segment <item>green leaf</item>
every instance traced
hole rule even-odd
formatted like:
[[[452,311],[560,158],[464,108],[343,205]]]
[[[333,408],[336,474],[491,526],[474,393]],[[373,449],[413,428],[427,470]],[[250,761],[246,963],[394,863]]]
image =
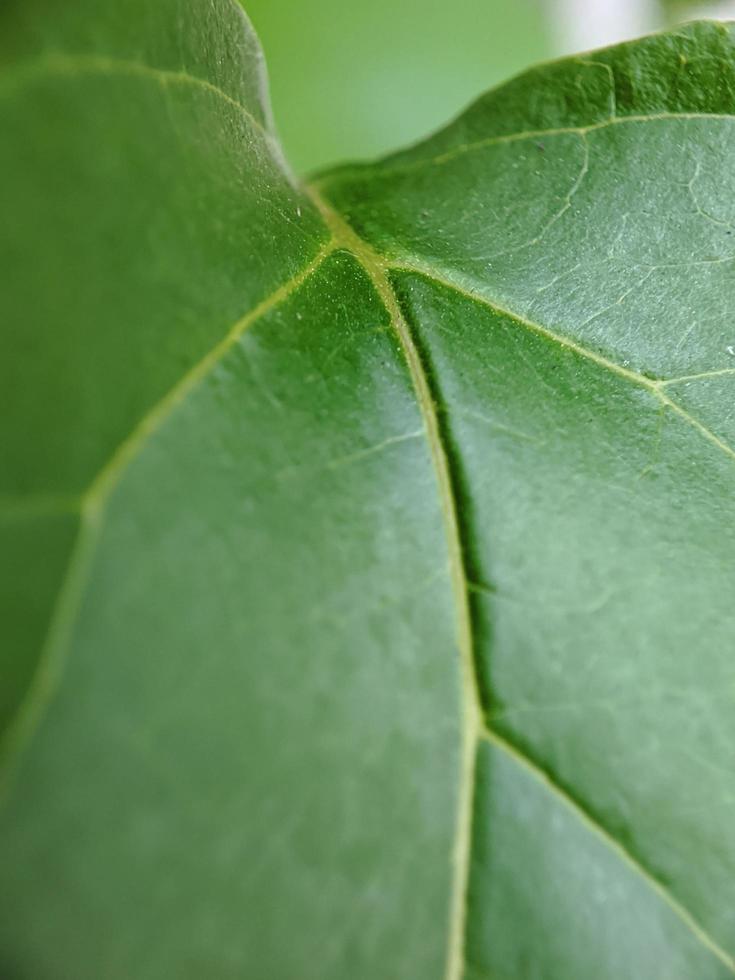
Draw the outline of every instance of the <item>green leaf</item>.
[[[231,0],[7,1],[0,12],[0,259],[5,357],[0,363],[2,609],[2,807],[0,811],[0,973],[11,980],[225,978],[584,980],[720,980],[735,974],[735,854],[734,461],[735,295],[735,30],[710,22],[536,69],[487,96],[432,139],[377,164],[339,169],[302,188],[288,173],[270,125],[256,40]]]

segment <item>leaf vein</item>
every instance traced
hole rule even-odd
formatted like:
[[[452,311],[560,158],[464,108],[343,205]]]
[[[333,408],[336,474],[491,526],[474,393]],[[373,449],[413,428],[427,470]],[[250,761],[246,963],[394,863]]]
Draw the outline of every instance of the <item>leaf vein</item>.
[[[0,738],[0,807],[6,802],[12,775],[23,751],[37,729],[58,686],[63,670],[74,624],[83,596],[96,544],[103,525],[105,508],[111,494],[130,464],[137,456],[153,434],[158,431],[175,409],[221,360],[250,326],[274,307],[285,300],[309,278],[336,247],[331,238],[304,268],[240,318],[219,342],[171,388],[135,426],[98,472],[80,499],[81,523],[66,573],[57,596],[49,627],[32,681],[12,721]]]
[[[434,283],[449,289],[510,319],[554,344],[593,362],[607,371],[620,376],[632,383],[649,391],[666,406],[678,415],[704,438],[731,459],[735,460],[735,450],[694,416],[663,391],[664,385],[672,383],[652,379],[644,375],[618,364],[605,356],[587,348],[573,340],[525,317],[460,284],[424,263],[403,260],[390,263],[391,269],[417,274]]]
[[[16,65],[13,70],[4,72],[0,92],[7,96],[26,84],[46,75],[74,77],[91,74],[106,75],[127,75],[152,79],[164,86],[171,84],[187,85],[202,88],[229,104],[245,117],[253,128],[259,131],[270,144],[277,148],[280,157],[280,147],[276,139],[245,105],[209,80],[182,70],[164,69],[155,67],[144,62],[107,56],[78,54],[71,57],[58,52]]]
[[[584,825],[600,839],[637,875],[644,881],[689,929],[699,941],[726,967],[735,975],[735,959],[717,943],[691,913],[665,886],[646,865],[607,830],[591,812],[565,790],[548,771],[544,769],[514,743],[486,725],[480,737],[498,749],[537,781],[542,783],[558,802],[573,813]]]
[[[366,271],[390,316],[404,354],[415,392],[436,477],[445,529],[456,612],[456,624],[462,684],[462,736],[460,778],[453,859],[454,871],[447,950],[446,980],[461,980],[465,965],[466,906],[471,848],[472,824],[472,803],[475,780],[476,751],[482,723],[482,703],[474,656],[474,641],[458,509],[448,455],[444,443],[439,413],[420,353],[388,276],[390,266],[351,227],[348,223],[325,203],[312,184],[309,192],[336,240],[353,254]]]
[[[690,113],[664,112],[663,113],[619,116],[609,118],[587,126],[563,127],[521,131],[494,136],[458,145],[434,156],[389,165],[389,159],[362,167],[336,169],[316,178],[315,185],[320,188],[354,177],[366,180],[378,180],[431,167],[439,167],[457,158],[492,146],[559,136],[572,135],[584,138],[588,134],[613,126],[664,121],[708,119],[727,121],[735,121],[735,114],[694,112]]]

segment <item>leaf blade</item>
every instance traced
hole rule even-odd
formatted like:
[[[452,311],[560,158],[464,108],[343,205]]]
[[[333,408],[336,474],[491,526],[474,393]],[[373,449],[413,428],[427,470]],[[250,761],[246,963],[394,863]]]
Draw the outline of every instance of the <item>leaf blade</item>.
[[[539,69],[483,100],[440,135],[381,164],[340,170],[318,181],[336,215],[293,186],[270,136],[259,67],[225,3],[204,27],[197,4],[163,5],[143,69],[111,5],[88,20],[82,3],[37,23],[15,4],[2,50],[69,75],[72,63],[125,74],[123,89],[100,77],[93,96],[10,76],[1,103],[18,139],[3,162],[10,213],[32,213],[37,163],[57,151],[61,178],[41,199],[53,233],[43,253],[39,217],[9,259],[22,367],[12,380],[9,487],[15,515],[87,491],[85,572],[61,607],[55,691],[44,702],[0,818],[4,890],[0,948],[10,970],[53,976],[59,956],[74,976],[238,976],[254,966],[275,976],[422,976],[463,975],[626,976],[665,964],[671,976],[729,976],[733,971],[728,892],[732,669],[729,362],[729,170],[733,65],[732,30],[706,24]],[[63,349],[27,342],[41,326],[51,342],[49,296],[65,317],[72,356],[54,377]],[[121,293],[88,271],[124,255]],[[80,232],[63,206],[80,192],[91,222]],[[152,321],[159,360],[150,377],[140,372]],[[48,123],[44,143],[8,93]],[[27,395],[48,388],[53,411],[35,415]],[[142,331],[132,361],[124,345],[131,322]],[[700,784],[716,805],[693,803],[689,786]],[[85,352],[104,318],[103,348]],[[43,54],[52,30],[65,54]],[[95,395],[77,399],[73,372]],[[64,902],[44,878],[64,881]]]

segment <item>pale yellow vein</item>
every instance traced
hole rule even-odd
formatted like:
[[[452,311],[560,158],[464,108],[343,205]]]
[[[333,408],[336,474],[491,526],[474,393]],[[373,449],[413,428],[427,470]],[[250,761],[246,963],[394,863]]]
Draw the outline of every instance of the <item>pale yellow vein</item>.
[[[428,264],[417,261],[400,260],[391,263],[390,267],[398,271],[415,273],[468,299],[510,319],[555,344],[595,363],[602,368],[646,389],[697,431],[701,436],[730,458],[735,459],[735,450],[662,390],[667,383],[653,379],[623,366],[573,340],[527,318],[444,275]]]
[[[654,114],[645,114],[613,117],[585,126],[549,128],[545,129],[521,131],[489,137],[479,140],[454,146],[447,150],[430,157],[424,157],[390,165],[389,159],[360,167],[337,168],[333,173],[326,173],[316,179],[316,184],[319,188],[353,178],[372,180],[380,180],[432,167],[441,167],[457,158],[489,147],[570,135],[580,137],[615,126],[678,120],[685,121],[700,120],[735,121],[735,114],[694,112],[690,113],[665,112]]]
[[[47,494],[40,493],[13,497],[0,497],[0,520],[15,521],[31,520],[45,517],[76,513],[80,511],[83,499],[81,495]]]
[[[64,667],[71,634],[81,601],[95,547],[103,524],[105,507],[113,490],[130,464],[148,441],[162,426],[175,410],[223,358],[252,324],[298,289],[320,266],[326,257],[334,251],[336,243],[331,239],[302,270],[282,285],[235,323],[223,338],[141,419],[100,470],[80,499],[80,527],[65,578],[60,589],[35,674],[24,699],[0,742],[0,758],[3,768],[0,790],[0,804],[6,800],[12,774],[24,747],[32,736],[57,688]]]
[[[735,973],[735,960],[709,934],[682,903],[629,851],[583,808],[543,769],[526,754],[496,731],[486,726],[482,732],[481,737],[512,760],[535,780],[541,782],[549,793],[563,806],[572,812],[581,823],[599,839],[603,841],[633,873],[643,879],[646,883],[712,954],[733,973]]]
[[[384,259],[359,237],[345,220],[333,211],[312,187],[312,197],[337,242],[354,254],[366,271],[391,318],[405,357],[423,420],[427,441],[436,477],[445,529],[456,612],[456,624],[462,684],[462,743],[456,831],[453,859],[454,877],[450,909],[449,940],[447,946],[447,980],[461,980],[464,967],[464,945],[466,929],[466,903],[471,851],[472,817],[477,742],[482,722],[481,698],[474,663],[474,645],[459,520],[449,464],[441,433],[438,413],[420,355],[388,277],[388,266]]]
[[[29,82],[48,75],[54,76],[79,77],[92,74],[103,75],[125,75],[150,79],[163,86],[172,85],[183,85],[201,88],[230,105],[246,118],[252,127],[258,130],[268,142],[276,143],[280,152],[276,139],[245,105],[205,78],[193,75],[183,70],[163,69],[132,60],[93,54],[66,55],[59,52],[47,54],[32,61],[20,63],[11,70],[4,71],[0,76],[0,94],[8,95]]]

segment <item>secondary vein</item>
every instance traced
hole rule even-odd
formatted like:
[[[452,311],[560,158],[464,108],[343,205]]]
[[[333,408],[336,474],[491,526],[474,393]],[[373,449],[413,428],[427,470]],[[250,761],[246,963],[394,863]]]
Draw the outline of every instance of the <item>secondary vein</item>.
[[[135,426],[100,470],[80,498],[80,525],[65,576],[59,591],[33,680],[12,721],[0,737],[0,806],[6,802],[14,770],[23,749],[37,728],[57,688],[64,666],[74,624],[87,582],[88,572],[103,525],[106,507],[111,494],[130,464],[139,454],[153,434],[160,429],[176,408],[222,359],[251,325],[298,289],[336,248],[336,242],[331,238],[306,266],[237,321],[217,344],[173,386]]]
[[[7,95],[36,78],[41,78],[47,75],[73,77],[91,74],[136,76],[151,79],[162,85],[175,84],[192,86],[202,88],[233,107],[248,120],[251,126],[259,131],[267,141],[278,145],[276,139],[245,105],[206,78],[190,74],[183,70],[163,69],[138,61],[94,54],[78,54],[71,56],[56,52],[19,64],[11,71],[4,72],[0,81],[0,93]]]
[[[524,328],[542,336],[547,340],[584,358],[640,387],[645,388],[665,406],[672,410],[722,453],[735,460],[735,450],[665,392],[664,387],[672,382],[655,380],[627,368],[563,335],[557,333],[511,310],[464,286],[423,262],[397,261],[389,264],[395,270],[417,274],[470,300],[510,319]]]
[[[701,943],[722,963],[735,974],[735,961],[704,928],[684,905],[674,897],[649,868],[617,839],[584,807],[576,800],[546,771],[517,746],[487,724],[483,729],[481,737],[521,767],[536,780],[541,782],[567,810],[571,810],[580,821],[609,847],[632,871],[646,882],[685,924]]]

